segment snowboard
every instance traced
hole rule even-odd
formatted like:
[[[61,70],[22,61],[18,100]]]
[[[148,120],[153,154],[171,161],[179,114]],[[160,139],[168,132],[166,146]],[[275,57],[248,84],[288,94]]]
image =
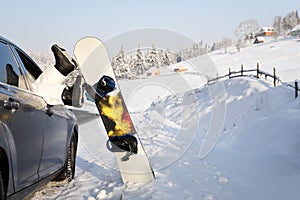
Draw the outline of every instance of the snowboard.
[[[112,67],[105,45],[98,39],[94,37],[86,37],[79,40],[74,47],[74,56],[79,66],[79,69],[85,80],[85,89],[87,92],[88,99],[93,99],[98,110],[108,136],[112,136],[123,137],[124,135],[130,137],[136,137],[137,149],[133,150],[130,149],[126,150],[116,147],[109,139],[106,146],[114,153],[119,169],[123,182],[140,183],[146,183],[154,180],[155,176],[141,142],[135,129],[126,106]],[[101,83],[103,78],[107,82],[103,82],[103,86],[111,86],[109,91],[99,93],[96,89],[97,84]],[[111,79],[108,83],[107,79]]]

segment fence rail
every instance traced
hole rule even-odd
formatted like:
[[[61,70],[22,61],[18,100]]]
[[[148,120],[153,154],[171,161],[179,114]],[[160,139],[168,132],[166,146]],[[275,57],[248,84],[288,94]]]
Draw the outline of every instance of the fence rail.
[[[295,92],[295,98],[297,98],[300,90],[298,85],[298,81],[296,79],[295,84],[295,85],[288,84],[284,84],[279,77],[279,76],[276,75],[276,70],[274,66],[273,70],[273,74],[260,70],[260,66],[258,62],[256,68],[257,69],[249,69],[245,70],[243,65],[241,65],[241,70],[239,71],[231,71],[231,68],[229,68],[229,70],[228,74],[222,76],[218,76],[214,78],[209,78],[208,76],[207,85],[212,84],[219,80],[219,79],[223,79],[228,77],[229,79],[233,78],[250,76],[255,77],[259,79],[261,75],[262,76],[265,76],[265,81],[269,77],[273,79],[273,86],[276,87],[277,83],[281,83],[283,85],[287,85],[285,86],[294,88]],[[248,74],[252,72],[257,72],[254,74]]]

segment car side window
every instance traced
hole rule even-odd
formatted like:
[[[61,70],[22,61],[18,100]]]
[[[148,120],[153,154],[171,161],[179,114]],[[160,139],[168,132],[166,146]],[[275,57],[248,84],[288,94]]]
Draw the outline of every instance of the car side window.
[[[6,43],[0,42],[0,80],[3,84],[4,83],[18,87],[20,86],[20,71],[16,62],[16,61],[13,56],[11,51],[7,45]]]
[[[16,50],[16,51],[22,62],[25,69],[26,69],[25,74],[28,78],[31,83],[34,83],[37,78],[41,75],[42,71],[26,54],[21,51],[17,49]]]

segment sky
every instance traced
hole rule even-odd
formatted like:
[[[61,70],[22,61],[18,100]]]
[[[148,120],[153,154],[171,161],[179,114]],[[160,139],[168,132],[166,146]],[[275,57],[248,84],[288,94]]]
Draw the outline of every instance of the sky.
[[[104,41],[108,40],[129,31],[146,28],[157,28],[175,31],[186,36],[196,41],[202,40],[210,44],[226,37],[235,38],[234,32],[240,22],[251,19],[255,19],[260,26],[271,26],[273,22],[274,17],[278,15],[284,16],[290,12],[300,9],[300,1],[290,0],[266,1],[256,0],[247,1],[227,0],[222,1],[212,0],[207,1],[197,0],[152,0],[148,1],[134,0],[90,0],[84,1],[80,0],[50,0],[28,0],[24,1],[12,0],[8,1],[0,0],[1,4],[0,20],[1,26],[0,31],[0,35],[5,37],[14,42],[19,46],[27,51],[42,52],[50,51],[51,44],[57,43],[71,52],[77,40],[86,36],[95,36]]]

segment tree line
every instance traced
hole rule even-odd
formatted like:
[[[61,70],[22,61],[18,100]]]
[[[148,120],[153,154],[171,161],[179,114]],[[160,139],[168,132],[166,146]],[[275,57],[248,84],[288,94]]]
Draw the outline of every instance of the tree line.
[[[154,73],[158,73],[169,65],[189,59],[221,49],[224,49],[224,53],[227,53],[227,48],[234,45],[238,51],[243,47],[245,47],[256,35],[259,30],[259,26],[257,20],[252,19],[241,22],[235,30],[236,40],[226,37],[219,41],[215,42],[211,45],[207,44],[202,41],[194,42],[192,46],[178,51],[173,51],[169,49],[160,49],[153,44],[152,47],[146,48],[141,48],[140,44],[136,49],[130,52],[125,52],[123,47],[121,47],[120,52],[111,59],[113,68],[114,68],[117,78],[121,79],[125,79],[138,76],[146,76]],[[274,30],[273,37],[277,39],[278,37],[287,35],[296,25],[300,24],[300,19],[297,11],[293,11],[284,16],[275,16],[273,22],[273,28]],[[29,53],[44,68],[52,66],[54,62],[52,53]]]

